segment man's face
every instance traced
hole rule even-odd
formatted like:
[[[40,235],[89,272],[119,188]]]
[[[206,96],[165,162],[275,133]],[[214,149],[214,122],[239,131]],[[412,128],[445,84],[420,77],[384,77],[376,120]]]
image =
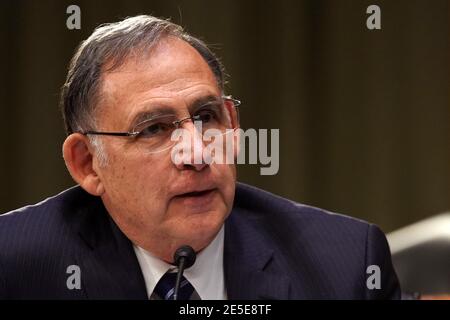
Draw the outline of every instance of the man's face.
[[[106,136],[101,138],[108,160],[106,167],[97,165],[98,161],[94,158],[94,166],[105,189],[102,199],[111,216],[126,235],[136,244],[146,249],[165,260],[171,261],[174,252],[178,246],[185,244],[193,246],[195,250],[201,250],[213,239],[231,210],[235,191],[236,170],[234,165],[220,164],[179,165],[172,162],[170,150],[157,153],[145,153],[137,147],[132,138]],[[143,112],[151,113],[157,108],[169,108],[180,118],[189,116],[197,101],[210,95],[220,98],[221,94],[213,73],[198,52],[184,41],[170,37],[152,49],[151,56],[137,58],[132,54],[120,68],[103,74],[101,88],[102,97],[97,109],[97,130],[102,131],[131,131],[136,115]],[[183,128],[194,131],[193,122],[183,122]],[[186,192],[205,191],[197,195],[185,195]]]

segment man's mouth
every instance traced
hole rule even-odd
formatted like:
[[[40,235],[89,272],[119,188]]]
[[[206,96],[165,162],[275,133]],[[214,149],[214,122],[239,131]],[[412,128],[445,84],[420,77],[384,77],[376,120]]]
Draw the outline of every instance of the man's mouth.
[[[212,188],[214,189],[210,189],[199,191],[194,191],[181,194],[174,197],[174,200],[185,208],[190,208],[191,211],[193,209],[199,212],[202,212],[210,207],[214,200],[216,195],[217,188]]]
[[[176,196],[179,197],[199,197],[206,196],[211,193],[217,189],[209,189],[207,190],[199,191],[195,191],[182,194]]]

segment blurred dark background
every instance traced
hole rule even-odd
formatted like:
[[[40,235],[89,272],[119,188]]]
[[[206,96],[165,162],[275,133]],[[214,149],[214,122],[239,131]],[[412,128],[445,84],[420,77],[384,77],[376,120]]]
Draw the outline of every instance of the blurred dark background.
[[[64,81],[69,60],[79,42],[87,37],[97,25],[137,14],[150,14],[171,19],[210,44],[222,59],[230,76],[228,91],[244,101],[240,119],[244,128],[280,128],[280,170],[276,176],[261,176],[257,165],[239,166],[239,179],[297,201],[358,217],[378,224],[387,232],[450,208],[449,9],[449,0],[425,0],[367,1],[363,0],[195,1],[110,0],[106,1],[2,1],[0,5],[0,151],[0,213],[37,202],[74,184],[66,171],[61,154],[61,146],[65,136],[61,116],[58,108],[59,90]],[[81,30],[67,30],[66,25],[66,7],[76,3],[81,9]],[[366,7],[375,3],[381,7],[381,30],[366,29]]]

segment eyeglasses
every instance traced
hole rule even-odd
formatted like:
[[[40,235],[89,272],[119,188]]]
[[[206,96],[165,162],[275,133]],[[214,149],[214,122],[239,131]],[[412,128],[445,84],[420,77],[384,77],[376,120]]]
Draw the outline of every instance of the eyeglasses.
[[[241,101],[229,96],[223,96],[218,100],[209,102],[197,109],[193,115],[181,119],[177,119],[176,115],[170,114],[153,117],[140,123],[133,127],[131,131],[123,132],[112,132],[90,131],[78,132],[84,135],[102,135],[124,137],[128,137],[133,139],[139,149],[146,153],[154,153],[161,152],[170,148],[177,142],[171,139],[173,132],[180,127],[185,121],[192,121],[197,126],[202,128],[202,135],[207,130],[214,129],[208,132],[213,132],[212,137],[225,134],[232,129],[236,129],[232,123],[232,117],[225,105],[231,103],[233,108],[236,110],[237,124],[239,123],[239,111],[237,107],[241,105]]]

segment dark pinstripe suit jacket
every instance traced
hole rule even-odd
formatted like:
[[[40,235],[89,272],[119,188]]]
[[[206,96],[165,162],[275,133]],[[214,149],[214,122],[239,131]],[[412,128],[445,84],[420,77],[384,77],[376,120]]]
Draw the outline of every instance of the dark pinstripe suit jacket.
[[[401,297],[398,282],[392,266],[389,249],[384,235],[377,227],[355,219],[298,204],[244,184],[238,184],[233,211],[225,224],[224,267],[228,297],[234,299],[388,299]],[[74,187],[36,205],[26,207],[0,216],[0,299],[147,299],[146,290],[142,274],[131,243],[110,219],[100,199],[89,195],[79,187]],[[379,265],[381,273],[381,288],[369,290],[366,285],[367,277],[366,268],[370,265]],[[68,277],[67,268],[71,265],[78,265],[81,271],[81,289],[68,289],[66,283]]]

